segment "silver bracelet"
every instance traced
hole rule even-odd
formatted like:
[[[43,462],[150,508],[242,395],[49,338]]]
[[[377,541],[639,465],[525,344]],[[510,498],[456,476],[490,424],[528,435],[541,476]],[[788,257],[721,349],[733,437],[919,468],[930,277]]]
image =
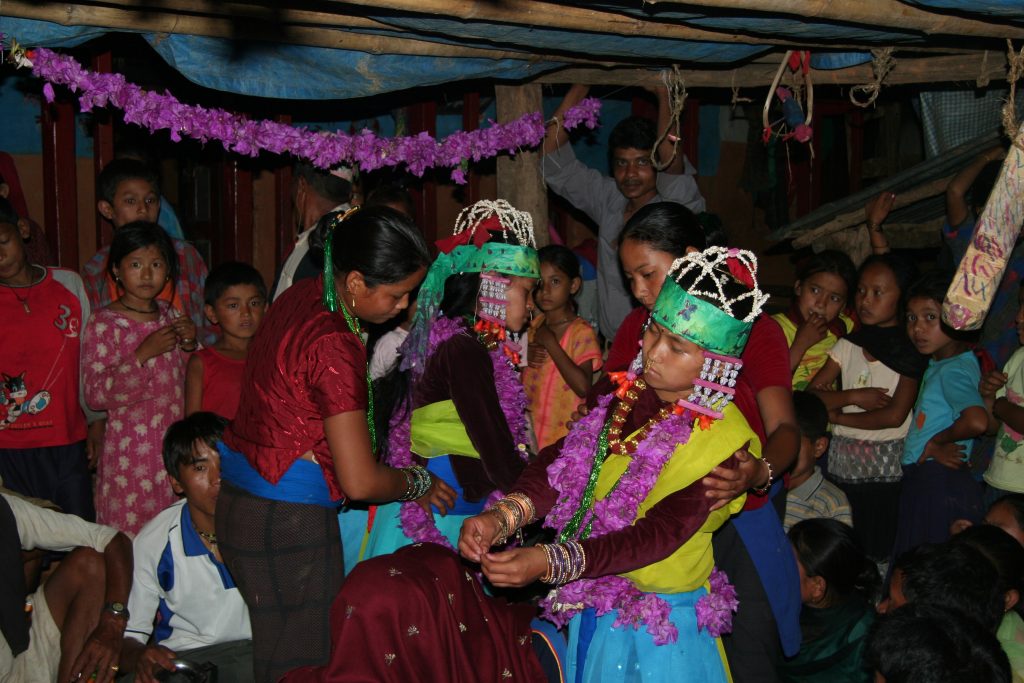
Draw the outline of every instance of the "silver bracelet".
[[[397,499],[400,501],[409,501],[418,499],[426,494],[430,489],[432,485],[432,476],[423,466],[412,466],[401,469],[406,478],[406,489],[402,496]]]
[[[768,478],[763,487],[756,487],[752,489],[755,494],[760,495],[766,495],[772,486],[774,480],[772,467],[770,462],[765,459],[760,460],[768,467]]]

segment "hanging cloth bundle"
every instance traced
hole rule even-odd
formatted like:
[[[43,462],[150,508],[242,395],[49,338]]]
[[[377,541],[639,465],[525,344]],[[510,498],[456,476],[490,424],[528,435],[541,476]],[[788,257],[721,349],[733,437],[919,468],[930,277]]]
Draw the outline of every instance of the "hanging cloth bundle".
[[[811,124],[813,117],[813,85],[810,72],[810,51],[789,51],[785,53],[765,100],[762,111],[763,128],[762,139],[766,145],[774,135],[785,141],[793,139],[803,143],[809,142],[813,136]],[[804,108],[800,105],[796,89],[781,87],[781,80],[787,68],[795,74],[799,73],[803,76]],[[769,112],[773,96],[777,96],[782,104],[784,118],[773,123],[769,119]]]
[[[975,330],[981,327],[991,306],[1024,221],[1024,128],[1017,125],[1015,113],[1015,83],[1024,73],[1024,50],[1017,54],[1008,40],[1010,98],[1003,111],[1003,124],[1013,141],[1003,162],[1001,170],[977,223],[965,254],[957,268],[943,304],[942,317],[947,324],[958,330]]]

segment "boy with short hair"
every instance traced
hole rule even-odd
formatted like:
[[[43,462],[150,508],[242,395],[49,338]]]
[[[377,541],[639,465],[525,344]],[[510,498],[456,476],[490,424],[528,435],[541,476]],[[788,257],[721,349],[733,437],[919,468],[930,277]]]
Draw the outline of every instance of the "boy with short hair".
[[[221,334],[215,343],[192,354],[188,362],[185,383],[185,416],[202,410],[215,413],[232,420],[237,411],[248,346],[258,329],[267,306],[267,290],[261,274],[251,265],[239,262],[228,262],[215,267],[207,278],[205,285],[205,314],[210,323],[219,327]]]
[[[148,682],[162,670],[174,671],[174,658],[186,659],[197,664],[209,662],[217,666],[219,683],[241,683],[252,679],[251,632],[247,608],[219,554],[213,519],[220,487],[219,455],[216,446],[228,421],[209,412],[198,412],[169,426],[164,438],[163,459],[175,492],[185,498],[160,512],[139,533],[133,542],[135,569],[128,606],[129,618],[121,660],[121,671],[136,673],[136,681]]]
[[[875,680],[890,683],[963,683],[967,681],[983,681],[987,683],[1010,683],[1011,670],[1006,656],[994,635],[981,629],[971,620],[965,619],[955,611],[936,605],[911,604],[879,618],[869,634],[865,656],[866,664],[875,674]]]
[[[140,220],[156,222],[160,208],[159,180],[155,170],[135,159],[117,159],[108,163],[97,179],[97,210],[111,223],[115,231],[128,223]],[[180,313],[191,318],[200,332],[200,342],[209,343],[213,338],[204,318],[202,292],[207,273],[206,265],[195,248],[186,242],[171,238],[179,261],[179,275],[176,282],[168,283],[158,298],[168,302]],[[106,266],[109,250],[109,244],[100,249],[85,265],[82,275],[92,308],[99,310],[118,298],[118,285],[107,275]]]
[[[813,518],[831,518],[852,526],[852,514],[848,499],[841,489],[825,479],[817,461],[827,450],[829,443],[827,409],[819,397],[804,391],[794,391],[793,400],[797,421],[801,431],[800,449],[789,482],[784,523],[786,531],[801,520]]]
[[[19,493],[55,502],[63,511],[94,522],[95,515],[88,461],[98,453],[87,421],[98,422],[99,414],[84,411],[80,378],[81,341],[91,310],[81,278],[73,271],[32,264],[23,244],[29,233],[27,223],[21,222],[10,203],[0,197],[0,321],[0,432],[0,477],[9,488]]]

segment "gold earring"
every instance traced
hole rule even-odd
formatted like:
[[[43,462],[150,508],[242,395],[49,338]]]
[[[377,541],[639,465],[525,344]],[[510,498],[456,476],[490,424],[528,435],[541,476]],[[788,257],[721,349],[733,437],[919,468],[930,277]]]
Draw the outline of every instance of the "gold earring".
[[[353,293],[352,297],[351,308],[352,312],[354,312],[355,304],[355,297]]]

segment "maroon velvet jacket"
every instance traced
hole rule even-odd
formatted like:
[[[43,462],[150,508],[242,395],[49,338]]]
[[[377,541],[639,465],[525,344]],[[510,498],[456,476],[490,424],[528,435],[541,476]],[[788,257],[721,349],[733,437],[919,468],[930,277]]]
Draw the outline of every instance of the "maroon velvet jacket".
[[[520,457],[501,408],[493,379],[492,363],[486,349],[467,328],[467,332],[453,337],[442,343],[428,359],[423,375],[416,384],[413,394],[413,409],[450,399],[454,404],[469,437],[480,458],[478,459],[455,455],[450,456],[453,470],[467,500],[473,503],[481,500],[495,489],[507,491],[524,469],[525,464]]]

